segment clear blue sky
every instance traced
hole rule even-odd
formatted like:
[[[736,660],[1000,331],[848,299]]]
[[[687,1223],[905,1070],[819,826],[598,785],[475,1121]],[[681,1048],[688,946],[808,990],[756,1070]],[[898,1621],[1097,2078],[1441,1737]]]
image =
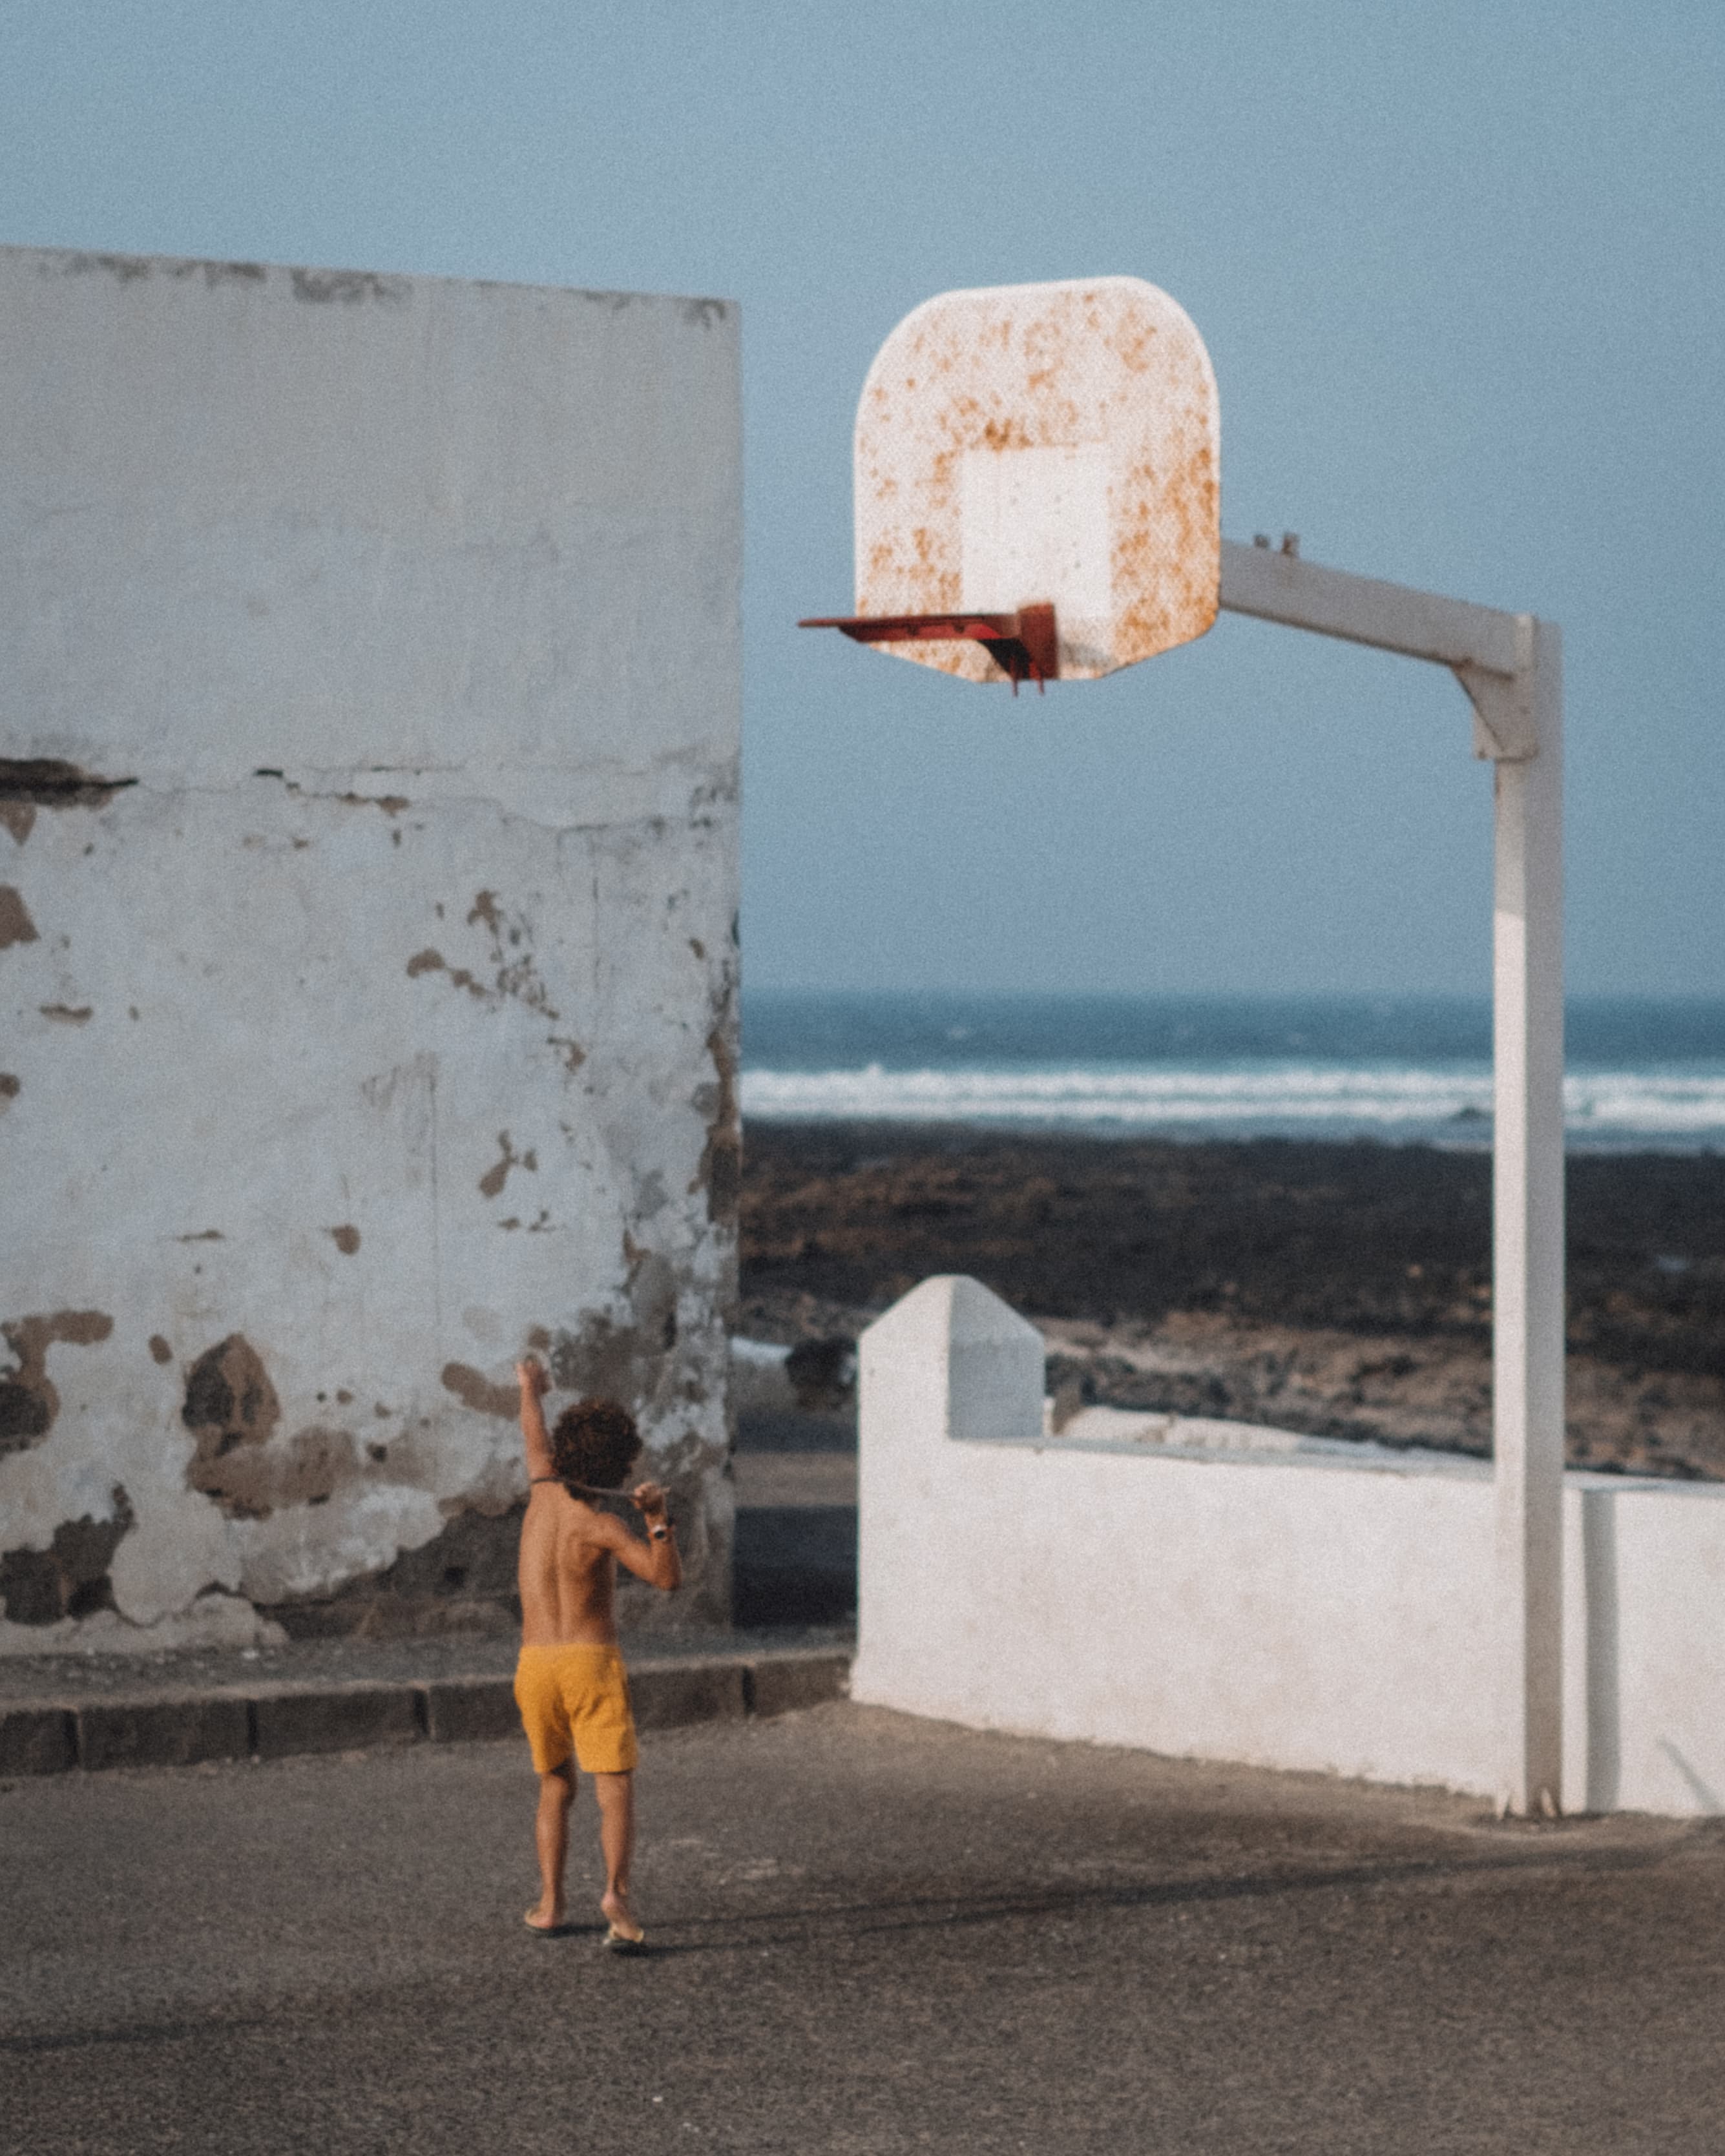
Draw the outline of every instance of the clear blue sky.
[[[1461,692],[1434,671],[1227,618],[1200,644],[1097,685],[1012,701],[792,628],[796,615],[850,604],[849,431],[862,376],[895,320],[941,288],[1120,271],[1147,276],[1181,300],[1208,341],[1222,386],[1224,530],[1298,530],[1308,557],[1555,619],[1564,625],[1569,694],[1570,983],[1574,989],[1725,992],[1725,9],[1716,5],[1245,0],[1205,9],[1137,4],[536,4],[534,0],[8,0],[0,13],[0,240],[729,295],[743,302],[749,433],[744,966],[756,985],[1141,989],[1484,989],[1489,978],[1489,771],[1472,762]]]

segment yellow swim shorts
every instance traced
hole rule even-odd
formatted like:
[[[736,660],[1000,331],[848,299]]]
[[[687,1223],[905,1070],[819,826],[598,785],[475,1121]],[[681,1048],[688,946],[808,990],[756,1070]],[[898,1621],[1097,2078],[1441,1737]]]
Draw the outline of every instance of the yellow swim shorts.
[[[579,1770],[591,1774],[629,1772],[637,1764],[637,1748],[625,1666],[617,1647],[600,1644],[522,1647],[513,1689],[538,1773],[544,1775],[566,1763],[573,1749]]]

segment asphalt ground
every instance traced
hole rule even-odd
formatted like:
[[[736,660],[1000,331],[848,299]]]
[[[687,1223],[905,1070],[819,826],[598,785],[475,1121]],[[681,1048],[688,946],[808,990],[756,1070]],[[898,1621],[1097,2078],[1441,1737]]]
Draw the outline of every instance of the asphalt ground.
[[[505,1743],[15,1781],[0,1792],[0,2143],[8,2151],[286,2153],[629,2150],[1297,2152],[1715,2152],[1725,2144],[1725,1822],[1494,1823],[1475,1803],[971,1732],[840,1703],[770,1721],[709,1723],[645,1739],[637,1897],[651,1951],[623,1958],[600,1948],[590,1799],[576,1814],[576,1930],[552,1941],[527,1933],[533,1786],[520,1745]]]

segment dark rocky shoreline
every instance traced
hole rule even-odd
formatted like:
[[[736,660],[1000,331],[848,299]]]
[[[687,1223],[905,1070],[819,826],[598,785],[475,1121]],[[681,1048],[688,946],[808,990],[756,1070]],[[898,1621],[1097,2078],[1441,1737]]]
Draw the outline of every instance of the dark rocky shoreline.
[[[927,1274],[961,1270],[980,1278],[1050,1333],[1053,1383],[1117,1404],[1223,1415],[1326,1434],[1486,1451],[1490,1438],[1490,1157],[1482,1152],[1362,1143],[1197,1143],[1014,1136],[937,1127],[750,1124],[745,1137],[741,1331],[781,1341],[851,1332]],[[1578,1464],[1725,1479],[1725,1158],[1645,1154],[1576,1156],[1568,1168],[1570,1452]]]

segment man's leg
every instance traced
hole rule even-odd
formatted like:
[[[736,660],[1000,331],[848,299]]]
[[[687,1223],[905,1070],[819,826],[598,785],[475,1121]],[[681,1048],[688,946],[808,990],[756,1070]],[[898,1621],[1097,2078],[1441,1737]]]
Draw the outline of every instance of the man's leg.
[[[574,1794],[574,1763],[572,1760],[540,1777],[540,1791],[536,1819],[535,1839],[543,1890],[539,1902],[527,1912],[525,1921],[531,1928],[544,1930],[559,1928],[564,1921],[564,1877],[568,1846],[569,1808]]]
[[[600,1839],[608,1881],[600,1906],[615,1932],[631,1942],[638,1942],[643,1935],[631,1912],[629,1900],[630,1875],[634,1840],[633,1772],[594,1774],[593,1779],[600,1815]]]

